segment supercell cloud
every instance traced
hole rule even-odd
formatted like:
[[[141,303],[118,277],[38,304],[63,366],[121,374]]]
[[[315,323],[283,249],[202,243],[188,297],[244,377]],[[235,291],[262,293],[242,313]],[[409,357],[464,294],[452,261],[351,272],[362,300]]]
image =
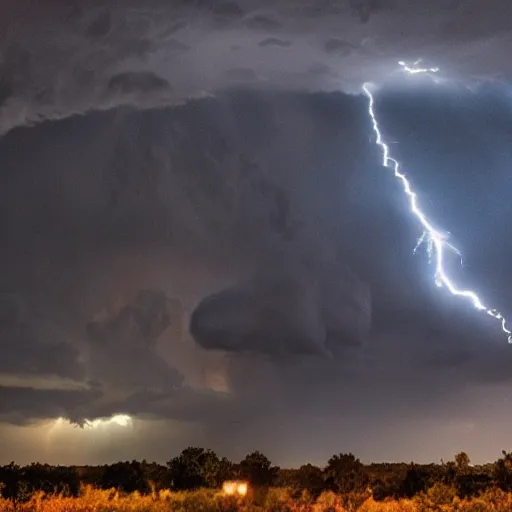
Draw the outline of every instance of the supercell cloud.
[[[225,1],[171,1],[151,0],[144,2],[53,1],[3,0],[0,27],[0,130],[4,133],[16,126],[129,104],[141,108],[176,104],[233,87],[277,88],[316,91],[358,91],[364,81],[383,82],[397,77],[397,60],[424,58],[426,63],[440,67],[445,78],[467,81],[505,79],[512,73],[512,65],[506,56],[511,48],[510,3],[506,0],[430,0],[427,5],[421,0],[287,0],[261,3],[253,0]]]
[[[331,275],[337,275],[337,280],[329,282],[318,275],[311,275],[311,270],[305,268],[297,275],[287,275],[287,271],[272,277],[260,277],[243,285],[234,286],[203,299],[192,315],[190,331],[196,340],[205,348],[215,348],[233,352],[257,352],[270,353],[288,357],[292,354],[327,354],[338,345],[360,345],[367,339],[371,323],[371,305],[369,289],[350,273],[349,269],[338,266],[328,270]]]
[[[378,104],[397,155],[409,166],[429,213],[439,212],[468,259],[468,273],[491,304],[512,304],[508,283],[510,244],[510,107],[504,99],[436,86],[429,89],[400,72],[397,61],[424,58],[425,65],[441,67],[440,77],[468,84],[510,78],[512,44],[509,0],[421,0],[213,1],[51,1],[0,1],[0,282],[0,452],[17,459],[24,424],[65,417],[80,424],[86,419],[126,413],[147,420],[132,436],[115,457],[162,459],[190,444],[206,444],[235,459],[258,446],[280,463],[324,462],[334,451],[347,450],[367,458],[432,458],[441,437],[460,443],[467,424],[478,426],[480,405],[501,425],[511,422],[505,409],[511,354],[484,320],[435,289],[423,256],[410,254],[419,233],[391,176],[379,165],[364,97],[356,94],[365,80],[391,84],[398,78],[416,84],[408,89],[383,88]],[[91,450],[78,438],[71,463],[104,462],[104,453],[88,460]],[[406,425],[423,437],[421,443],[395,437]],[[27,460],[52,458],[38,439]],[[425,431],[425,414],[434,418]],[[311,431],[322,433],[312,444]]]

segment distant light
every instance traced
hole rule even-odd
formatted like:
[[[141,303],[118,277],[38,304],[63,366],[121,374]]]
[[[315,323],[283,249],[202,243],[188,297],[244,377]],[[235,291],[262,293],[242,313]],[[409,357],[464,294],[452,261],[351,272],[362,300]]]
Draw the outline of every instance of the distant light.
[[[235,481],[225,481],[222,488],[224,494],[231,496],[237,495],[241,496],[245,496],[248,490],[248,486],[247,482]]]

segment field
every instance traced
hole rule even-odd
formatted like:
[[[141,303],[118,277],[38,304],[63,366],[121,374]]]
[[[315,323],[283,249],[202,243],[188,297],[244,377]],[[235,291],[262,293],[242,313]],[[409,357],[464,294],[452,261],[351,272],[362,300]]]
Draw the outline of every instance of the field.
[[[15,504],[6,500],[0,500],[0,511],[5,512],[190,512],[354,512],[435,512],[453,511],[462,512],[512,512],[512,494],[497,490],[486,491],[481,497],[464,500],[457,498],[450,486],[436,485],[426,493],[418,495],[411,499],[376,501],[369,495],[355,493],[342,497],[331,492],[324,492],[315,500],[305,493],[299,497],[292,498],[290,490],[277,488],[250,494],[245,498],[241,499],[225,496],[219,492],[211,490],[201,490],[190,492],[173,492],[165,490],[143,496],[137,493],[123,495],[114,490],[108,491],[84,487],[79,497],[73,498],[54,496],[46,496],[42,493],[34,494],[28,502]]]

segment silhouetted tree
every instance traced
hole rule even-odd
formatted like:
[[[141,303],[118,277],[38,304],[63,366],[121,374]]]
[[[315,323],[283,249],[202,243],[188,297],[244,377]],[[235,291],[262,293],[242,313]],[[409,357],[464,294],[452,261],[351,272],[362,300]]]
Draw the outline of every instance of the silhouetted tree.
[[[401,463],[373,463],[365,467],[365,471],[367,472],[374,499],[379,500],[383,500],[387,498],[396,498],[401,496],[403,480],[408,469],[408,465]]]
[[[84,466],[76,468],[78,473],[81,484],[88,485],[98,488],[101,486],[101,481],[105,468],[104,466]]]
[[[75,468],[59,466],[52,466],[45,464],[34,463],[23,468],[23,476],[30,494],[35,491],[42,491],[48,494],[58,494],[66,496],[77,496],[79,492],[80,484],[78,473]]]
[[[260,486],[263,487],[272,486],[276,480],[279,471],[279,467],[273,467],[269,459],[257,450],[244,458],[239,465],[238,470],[240,478],[247,480],[251,484],[256,487]]]
[[[35,463],[22,468],[14,463],[0,467],[0,495],[11,501],[16,510],[35,490],[49,494],[78,495],[81,483],[104,488],[116,488],[122,491],[147,493],[151,490],[172,487],[176,489],[195,489],[199,487],[219,488],[224,481],[239,477],[248,480],[257,490],[262,506],[266,503],[268,487],[274,485],[291,488],[294,496],[300,496],[305,489],[314,498],[327,488],[342,494],[341,501],[351,507],[366,496],[369,481],[375,499],[410,497],[422,492],[427,492],[429,499],[451,501],[455,491],[460,498],[474,497],[494,486],[508,492],[512,492],[512,453],[502,452],[502,457],[493,464],[472,466],[466,453],[462,452],[455,456],[455,460],[447,463],[422,465],[398,463],[383,463],[364,466],[352,453],[332,456],[324,470],[309,464],[296,469],[281,470],[272,466],[270,460],[258,451],[246,456],[239,464],[233,464],[226,458],[220,459],[213,451],[200,448],[188,448],[164,466],[154,463],[132,461],[103,466],[66,467]]]
[[[100,482],[100,487],[104,489],[116,488],[127,493],[137,491],[141,493],[148,493],[150,489],[143,467],[140,462],[136,461],[130,462],[120,462],[110,465],[105,466]]]
[[[493,483],[491,475],[481,472],[470,472],[472,473],[457,475],[455,483],[457,494],[460,498],[470,498],[479,495],[487,489],[491,487]]]
[[[459,473],[464,471],[468,469],[470,465],[470,459],[467,453],[465,452],[460,452],[455,455],[455,462],[457,469]]]
[[[328,462],[324,471],[327,485],[334,491],[342,494],[354,491],[361,491],[366,489],[369,481],[363,465],[352,453],[344,454],[334,455]]]
[[[2,484],[1,489],[3,498],[7,499],[11,501],[15,510],[19,504],[29,498],[29,492],[27,484],[24,477],[22,468],[13,462],[0,468],[0,481]]]
[[[442,482],[447,485],[450,485],[454,484],[458,474],[456,462],[450,461],[442,464],[443,471]]]
[[[295,473],[294,481],[292,485],[299,491],[306,490],[315,498],[319,496],[326,488],[326,483],[324,477],[324,472],[319,467],[307,464],[300,467]]]
[[[220,488],[224,482],[228,480],[232,480],[235,476],[235,465],[225,457],[224,457],[219,461],[216,476],[214,480],[216,487]]]
[[[226,463],[227,459],[223,459],[222,464],[215,452],[201,448],[189,447],[182,452],[179,456],[172,459],[167,463],[171,486],[175,489],[188,490],[203,487],[215,487],[219,486],[219,479],[222,478],[222,472],[227,471]]]
[[[142,468],[147,482],[150,488],[156,490],[160,490],[169,487],[169,476],[168,472],[167,467],[156,463],[147,463],[144,459],[142,462]]]
[[[507,453],[504,449],[502,452],[503,457],[499,459],[494,466],[494,477],[495,485],[504,491],[508,491],[512,490],[512,453]]]
[[[402,490],[401,495],[408,497],[412,497],[417,493],[426,491],[429,486],[429,477],[428,472],[424,469],[420,468],[412,463],[406,474],[404,480],[402,484]]]

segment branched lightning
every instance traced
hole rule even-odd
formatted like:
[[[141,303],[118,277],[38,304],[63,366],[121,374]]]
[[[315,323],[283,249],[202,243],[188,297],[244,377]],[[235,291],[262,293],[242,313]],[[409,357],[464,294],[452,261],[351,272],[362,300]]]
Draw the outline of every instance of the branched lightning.
[[[418,60],[414,62],[412,67],[408,65],[403,61],[399,61],[398,64],[402,67],[404,71],[410,74],[418,74],[433,73],[437,73],[439,70],[439,68],[422,68],[418,67],[418,65],[421,61],[421,59]]]
[[[413,253],[415,254],[420,247],[424,244],[426,245],[426,250],[429,260],[429,265],[432,261],[433,254],[434,248],[434,244],[433,240],[428,231],[423,231],[422,235],[418,239],[415,247]],[[447,241],[450,233],[440,233],[444,238],[445,244],[445,248],[448,249],[458,256],[460,263],[461,267],[464,267],[463,257],[461,252],[453,245]]]
[[[416,245],[414,252],[425,242],[429,259],[434,261],[436,270],[435,275],[435,282],[437,286],[447,288],[452,295],[468,299],[477,310],[484,312],[500,322],[502,330],[507,336],[508,342],[512,344],[512,331],[508,328],[505,317],[496,309],[488,308],[474,291],[459,288],[448,275],[444,265],[444,258],[447,251],[453,252],[459,256],[462,264],[462,257],[460,251],[447,241],[448,235],[436,229],[430,220],[419,206],[417,195],[406,176],[401,170],[399,162],[391,156],[388,144],[384,142],[375,111],[375,100],[370,88],[370,84],[365,83],[362,90],[369,100],[368,111],[376,138],[376,145],[381,149],[383,166],[392,170],[395,177],[401,182],[403,190],[407,197],[411,211],[421,224],[423,232]],[[438,72],[438,68],[421,68],[417,67],[420,61],[416,61],[412,67],[400,60],[399,64],[408,74],[428,74]]]

